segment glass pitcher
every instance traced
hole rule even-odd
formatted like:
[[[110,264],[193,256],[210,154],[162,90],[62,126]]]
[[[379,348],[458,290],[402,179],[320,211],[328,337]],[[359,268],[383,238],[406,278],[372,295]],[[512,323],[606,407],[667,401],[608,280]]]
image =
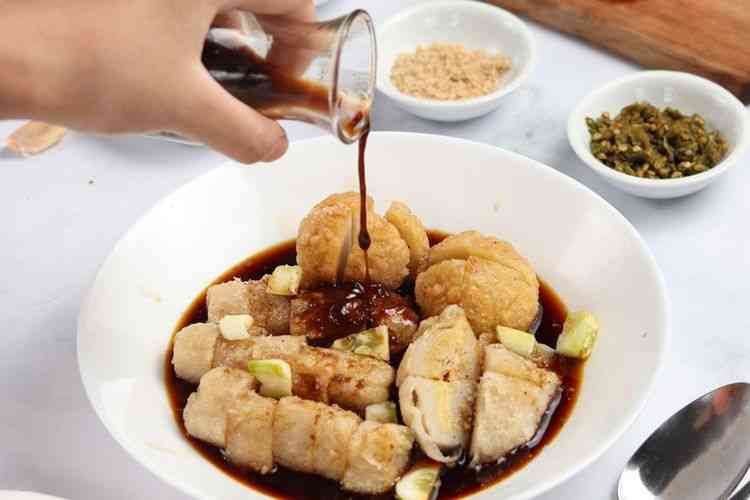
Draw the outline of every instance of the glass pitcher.
[[[349,144],[358,140],[369,125],[369,114],[374,95],[377,56],[375,32],[371,18],[365,10],[355,10],[349,14],[329,21],[310,23],[297,22],[270,16],[258,16],[244,12],[232,17],[233,22],[222,22],[208,32],[202,55],[202,61],[211,75],[227,91],[262,114],[274,120],[293,120],[314,124],[338,137],[344,143]],[[160,137],[183,142],[190,142],[166,131]]]

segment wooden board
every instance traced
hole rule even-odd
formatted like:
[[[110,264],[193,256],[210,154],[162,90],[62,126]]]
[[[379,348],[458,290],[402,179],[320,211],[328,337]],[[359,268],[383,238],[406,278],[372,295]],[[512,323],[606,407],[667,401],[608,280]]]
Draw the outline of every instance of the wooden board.
[[[745,102],[750,102],[750,0],[487,0],[506,9],[535,20],[551,28],[578,36],[650,68],[680,70],[702,75],[721,84]]]

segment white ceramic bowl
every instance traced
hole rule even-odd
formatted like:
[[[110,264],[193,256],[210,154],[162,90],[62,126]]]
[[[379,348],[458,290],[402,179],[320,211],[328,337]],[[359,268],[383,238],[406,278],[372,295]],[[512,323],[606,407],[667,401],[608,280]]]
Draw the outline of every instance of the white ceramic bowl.
[[[378,68],[377,85],[378,89],[407,111],[424,118],[439,121],[460,121],[480,116],[494,110],[501,104],[502,98],[517,89],[529,76],[535,64],[536,54],[535,44],[529,29],[519,18],[501,8],[479,2],[464,0],[428,2],[405,10],[388,19],[378,30]],[[390,81],[391,69],[398,55],[405,52],[414,52],[419,45],[429,45],[436,42],[458,43],[472,49],[484,49],[491,53],[502,53],[512,60],[512,68],[501,76],[498,89],[494,92],[485,96],[458,101],[444,101],[412,97],[401,92]]]
[[[64,499],[47,495],[32,492],[24,491],[6,490],[2,490],[0,493],[0,500],[64,500]]]
[[[724,88],[706,79],[687,73],[667,71],[644,71],[619,79],[593,92],[583,99],[571,114],[568,123],[568,135],[571,146],[582,160],[609,183],[629,193],[646,198],[675,198],[699,191],[725,173],[745,152],[750,141],[750,128],[747,111],[741,102]],[[644,179],[617,172],[598,161],[590,151],[590,136],[585,121],[586,116],[597,118],[604,112],[609,112],[614,117],[626,106],[636,101],[647,101],[661,109],[668,106],[676,108],[686,114],[698,113],[704,117],[709,130],[719,130],[729,145],[729,153],[717,166],[703,173],[679,179]]]
[[[526,500],[565,480],[598,457],[624,432],[642,408],[665,352],[668,333],[668,309],[663,280],[651,254],[634,228],[609,204],[581,184],[540,163],[497,148],[445,137],[397,133],[374,133],[368,148],[369,186],[381,211],[394,199],[406,201],[428,226],[453,232],[474,228],[510,240],[571,308],[592,310],[602,325],[601,335],[586,369],[577,406],[561,433],[527,467],[474,498],[501,500]],[[262,496],[230,478],[200,456],[181,435],[171,413],[164,383],[164,360],[170,337],[180,316],[204,287],[234,264],[278,242],[294,237],[300,220],[313,205],[328,194],[356,187],[356,151],[328,137],[293,143],[286,157],[270,166],[249,168],[232,164],[211,171],[165,198],[130,229],[105,261],[81,307],[78,328],[78,357],[82,379],[93,407],[110,433],[133,457],[164,480],[197,499],[256,500]]]

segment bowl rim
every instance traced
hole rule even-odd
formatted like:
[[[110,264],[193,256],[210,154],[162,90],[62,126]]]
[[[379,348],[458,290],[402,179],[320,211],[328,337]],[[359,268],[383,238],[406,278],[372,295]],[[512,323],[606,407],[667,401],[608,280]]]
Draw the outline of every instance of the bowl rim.
[[[498,6],[467,0],[440,0],[436,1],[420,4],[401,10],[387,19],[375,32],[379,38],[412,15],[432,10],[449,8],[479,11],[513,23],[518,29],[517,33],[529,50],[529,55],[522,63],[517,76],[491,93],[481,96],[452,101],[416,97],[403,93],[394,87],[395,91],[380,83],[388,75],[378,75],[376,82],[377,89],[389,97],[410,106],[431,107],[443,110],[461,110],[468,107],[490,103],[518,89],[529,77],[537,65],[537,43],[528,25],[520,18],[514,14]]]
[[[12,490],[0,490],[0,497],[4,500],[66,500],[61,497],[54,496],[29,490]]]
[[[412,132],[376,132],[376,134],[397,139],[408,139],[415,136],[424,141],[432,141],[483,149],[504,154],[517,160],[526,162],[533,168],[546,171],[559,181],[591,196],[601,204],[602,208],[624,224],[624,228],[634,239],[640,249],[647,265],[656,279],[655,284],[662,302],[659,312],[663,323],[663,329],[660,341],[655,347],[657,355],[653,372],[633,410],[607,438],[600,441],[589,454],[576,463],[513,497],[513,500],[530,500],[564,483],[596,461],[617,442],[641,414],[652,395],[655,384],[664,368],[672,333],[672,308],[664,276],[648,245],[638,231],[623,214],[601,196],[582,183],[541,162],[512,151],[485,143],[454,137]],[[179,491],[196,498],[208,498],[202,492],[170,475],[155,462],[140,453],[137,448],[110,420],[104,407],[99,404],[95,394],[95,382],[84,367],[81,337],[83,324],[95,286],[104,268],[108,266],[131,233],[147,219],[153,211],[170,205],[174,199],[194,184],[223,172],[227,167],[234,167],[236,163],[228,161],[188,181],[163,197],[138,217],[114,245],[98,269],[83,297],[76,323],[76,361],[86,396],[99,420],[110,435],[134,461],[140,464],[152,474]],[[323,142],[332,142],[336,139],[331,136],[320,136],[296,141],[297,147],[311,146]],[[469,496],[485,495],[499,486],[501,482]],[[262,497],[264,493],[250,489]]]
[[[649,70],[636,72],[614,80],[592,91],[582,98],[570,114],[567,126],[568,141],[576,154],[586,165],[602,176],[611,180],[616,184],[624,184],[629,186],[652,190],[682,188],[708,183],[734,166],[747,149],[750,142],[750,113],[739,99],[719,84],[697,75],[685,72],[664,70]],[[580,142],[575,136],[578,121],[585,118],[586,110],[595,98],[608,94],[620,88],[632,85],[644,80],[655,78],[666,78],[701,89],[703,93],[717,93],[730,101],[735,123],[739,123],[740,133],[738,143],[731,152],[714,167],[704,172],[677,179],[651,179],[632,176],[607,167],[592,155],[585,140]]]

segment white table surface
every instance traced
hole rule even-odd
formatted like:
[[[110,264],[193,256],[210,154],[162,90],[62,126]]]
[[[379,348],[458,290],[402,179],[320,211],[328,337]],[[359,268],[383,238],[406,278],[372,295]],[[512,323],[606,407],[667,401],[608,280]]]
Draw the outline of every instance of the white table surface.
[[[0,318],[2,346],[0,350],[0,489],[34,490],[73,499],[120,500],[155,498],[166,500],[184,498],[181,493],[157,479],[127,455],[106,432],[87,401],[78,374],[76,355],[76,318],[81,298],[107,253],[135,220],[167,193],[223,162],[220,156],[207,150],[136,137],[107,138],[71,133],[60,147],[34,159],[16,159],[0,152],[0,271]],[[673,201],[649,201],[629,196],[605,185],[574,156],[565,136],[566,118],[576,102],[590,90],[639,68],[575,40],[533,25],[540,52],[539,66],[527,84],[510,97],[498,111],[480,119],[458,124],[434,124],[404,113],[382,97],[377,101],[375,123],[379,129],[413,131],[451,135],[500,146],[541,161],[579,180],[608,200],[640,230],[665,274],[673,311],[673,343],[646,409],[625,436],[601,459],[572,480],[539,498],[547,500],[614,499],[617,474],[631,453],[657,424],[700,393],[726,382],[750,379],[750,234],[749,157],[716,184],[697,195]],[[333,0],[320,9],[324,19],[357,7],[367,7],[378,22],[412,1],[359,1]],[[320,131],[302,124],[287,124],[293,140],[320,135]],[[19,122],[0,122],[0,137],[5,137]],[[617,404],[617,394],[600,404]],[[627,359],[613,369],[628,370]]]

